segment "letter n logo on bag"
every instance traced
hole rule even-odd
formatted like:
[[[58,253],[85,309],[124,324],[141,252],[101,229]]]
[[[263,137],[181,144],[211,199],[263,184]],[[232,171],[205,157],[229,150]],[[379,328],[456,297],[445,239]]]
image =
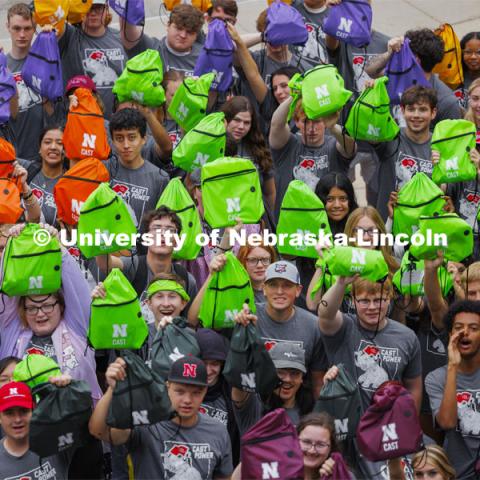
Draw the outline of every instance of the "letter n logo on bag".
[[[241,378],[241,383],[243,387],[253,389],[253,391],[256,387],[255,372],[252,372],[247,374],[243,373],[240,374]]]
[[[396,430],[396,424],[394,423],[389,423],[391,424],[383,425],[382,428],[383,433],[382,442],[384,442],[394,441],[398,440],[398,436]]]
[[[366,263],[366,252],[357,250],[353,249],[355,250],[352,250],[352,255],[351,262],[355,264],[360,264],[365,265]]]
[[[240,202],[240,197],[236,197],[232,198],[226,198],[227,208],[227,213],[239,212],[241,211]]]
[[[60,435],[58,438],[58,447],[59,449],[64,448],[66,448],[70,446],[74,443],[73,434],[71,432],[64,435]]]
[[[450,159],[447,159],[445,163],[445,166],[447,170],[458,170],[458,158],[457,156]]]
[[[380,133],[380,127],[375,127],[371,124],[369,124],[368,127],[367,134],[373,137],[379,137]]]
[[[198,152],[194,161],[193,164],[199,168],[205,164],[210,156],[209,154],[204,154],[200,152]]]
[[[187,118],[189,111],[189,110],[185,105],[182,101],[179,106],[177,111],[178,117],[184,120]]]
[[[351,28],[353,21],[344,17],[341,17],[338,29],[343,31],[349,33],[351,32]]]
[[[278,470],[278,462],[264,462],[261,464],[262,468],[262,480],[267,479],[276,479],[280,478],[280,476]]]
[[[326,97],[329,97],[330,95],[328,88],[329,87],[325,84],[322,85],[315,88],[317,99],[322,99]]]
[[[117,338],[121,337],[123,338],[127,337],[127,324],[113,324],[113,338]]]
[[[37,77],[34,75],[32,75],[32,85],[37,89],[40,91],[41,89],[41,85],[42,79]]]
[[[41,276],[33,276],[29,277],[29,290],[38,289],[42,289],[43,287],[43,276],[39,275]]]
[[[95,149],[97,135],[93,134],[83,133],[83,138],[82,147],[86,147],[88,148]]]
[[[132,417],[133,425],[147,425],[150,423],[148,419],[148,414],[147,410],[142,410],[140,411],[132,411]]]

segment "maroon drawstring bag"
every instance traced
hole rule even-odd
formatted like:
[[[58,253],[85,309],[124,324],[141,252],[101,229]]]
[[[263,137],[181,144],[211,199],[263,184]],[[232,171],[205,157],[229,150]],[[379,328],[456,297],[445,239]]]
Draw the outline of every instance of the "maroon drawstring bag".
[[[335,462],[333,469],[332,475],[322,475],[320,480],[351,480],[352,477],[348,469],[344,459],[341,453],[337,452],[333,452],[330,456]]]
[[[286,412],[283,408],[277,408],[263,417],[244,434],[241,440],[241,480],[269,478],[276,478],[284,480],[295,480],[304,478],[303,454],[301,450],[296,430]]]
[[[370,461],[382,461],[414,453],[420,450],[422,446],[422,433],[414,400],[409,391],[399,382],[390,381],[384,383],[378,388],[373,397],[372,402],[361,418],[357,431],[357,442],[361,453]]]

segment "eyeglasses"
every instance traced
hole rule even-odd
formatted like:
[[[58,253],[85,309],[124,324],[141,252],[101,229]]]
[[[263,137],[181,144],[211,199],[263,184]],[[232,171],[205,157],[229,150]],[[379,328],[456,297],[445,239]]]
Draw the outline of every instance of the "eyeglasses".
[[[370,306],[370,302],[371,304],[372,302],[375,307],[379,307],[383,302],[387,302],[389,300],[386,298],[377,298],[372,300],[368,299],[355,299],[355,300],[361,307],[365,308]]]
[[[330,448],[330,444],[323,442],[312,442],[311,440],[305,439],[299,439],[301,444],[303,448],[307,451],[311,450],[313,446],[315,451],[319,452],[328,448]]]
[[[463,50],[464,56],[474,56],[472,55],[480,56],[480,50],[475,51],[467,50]]]
[[[25,311],[27,315],[29,315],[33,316],[38,314],[40,310],[44,313],[48,314],[52,313],[55,307],[58,303],[59,302],[55,302],[51,304],[46,304],[39,306],[33,306],[25,307]]]
[[[252,257],[248,258],[246,258],[246,262],[249,266],[253,267],[259,265],[257,264],[262,263],[263,266],[267,266],[271,264],[271,258],[269,257],[260,257],[258,258]]]
[[[150,233],[156,234],[154,233],[163,234],[169,233],[172,234],[176,234],[178,231],[179,230],[173,227],[159,227],[157,228],[153,228],[149,230],[149,234]]]
[[[354,230],[355,234],[362,233],[362,234],[366,234],[371,237],[373,237],[373,235],[378,234],[378,229],[374,228],[372,228],[364,229],[359,227],[355,227]]]

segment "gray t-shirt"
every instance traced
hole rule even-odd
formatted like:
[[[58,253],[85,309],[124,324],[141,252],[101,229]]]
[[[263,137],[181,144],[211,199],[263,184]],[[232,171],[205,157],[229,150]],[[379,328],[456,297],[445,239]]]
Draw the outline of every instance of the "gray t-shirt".
[[[125,168],[117,157],[113,155],[105,164],[110,174],[110,184],[113,190],[117,192],[131,208],[131,212],[135,216],[134,221],[137,227],[140,225],[143,215],[147,212],[154,209],[159,198],[166,186],[169,180],[168,175],[157,167],[145,160],[143,165],[135,169]]]
[[[5,450],[4,439],[0,441],[0,478],[3,480],[25,480],[29,479],[40,480],[63,480],[68,478],[68,467],[74,450],[70,449],[60,454],[40,459],[40,457],[29,450],[23,455],[18,457],[12,455]]]
[[[53,194],[53,190],[60,177],[54,178],[47,178],[40,170],[31,181],[30,186],[40,205],[46,224],[55,225],[57,214],[57,208]]]
[[[124,69],[127,57],[121,42],[119,32],[107,27],[104,35],[100,37],[92,37],[79,28],[67,24],[63,35],[59,41],[59,45],[62,61],[63,75],[65,86],[69,79],[76,75],[89,75],[96,85],[99,94],[105,106],[105,117],[109,118],[112,114],[114,97],[112,91],[115,81]]]
[[[258,304],[256,314],[258,318],[257,325],[260,335],[265,344],[267,350],[271,350],[278,342],[287,342],[297,344],[305,350],[305,363],[308,371],[319,371],[328,369],[326,361],[325,351],[323,346],[317,317],[311,313],[299,307],[295,307],[295,313],[287,322],[276,322],[266,313],[266,304]]]
[[[195,65],[199,55],[202,50],[202,46],[196,42],[192,45],[191,51],[187,53],[177,52],[167,45],[166,36],[159,40],[158,38],[149,36],[144,34],[135,47],[127,52],[129,57],[130,58],[141,53],[147,49],[151,49],[159,51],[163,64],[164,73],[170,70],[182,71],[187,76],[193,76]]]
[[[480,447],[480,370],[470,374],[457,373],[456,392],[458,422],[456,428],[445,431],[445,438],[444,447],[459,479],[474,479],[478,478],[475,474],[474,469]],[[434,417],[438,414],[443,397],[447,372],[447,366],[443,366],[430,373],[425,380],[425,386],[430,400],[430,404]]]
[[[227,404],[224,395],[219,395],[218,397],[210,401],[204,401],[201,405],[199,412],[202,414],[207,415],[211,418],[222,423],[223,425],[227,426],[228,422],[228,413]]]
[[[206,415],[199,415],[197,424],[192,427],[182,427],[171,421],[160,422],[154,425],[134,428],[128,445],[131,454],[136,479],[191,480],[207,480],[219,477],[229,477],[233,471],[230,439],[226,427],[219,422]]]
[[[422,371],[420,345],[415,333],[407,327],[389,318],[385,327],[373,338],[374,332],[366,330],[360,326],[358,319],[356,315],[343,314],[343,324],[337,333],[333,335],[322,335],[329,363],[332,365],[343,364],[352,377],[357,379],[361,394],[362,406],[362,411],[366,410],[376,389],[385,381],[394,380],[412,379],[421,375]]]
[[[360,48],[341,42],[339,48],[332,54],[330,51],[330,58],[339,71],[345,81],[345,87],[358,93],[362,91],[366,80],[370,78],[365,71],[366,64],[378,55],[387,51],[389,37],[373,29],[370,44],[365,48]]]
[[[291,5],[301,14],[305,23],[308,33],[308,39],[305,45],[294,47],[295,53],[304,60],[312,62],[312,68],[321,63],[327,64],[329,63],[328,54],[325,41],[326,35],[323,31],[322,27],[324,18],[328,15],[328,8],[324,8],[320,11],[315,13],[306,8],[302,0],[294,0]]]
[[[432,172],[431,151],[431,139],[421,144],[416,143],[409,139],[405,129],[401,129],[398,137],[391,141],[375,145],[375,149],[379,159],[378,183],[379,187],[377,202],[377,208],[385,220],[388,215],[388,200],[391,192],[399,189],[412,178],[415,173],[422,172],[431,177]]]
[[[25,351],[25,356],[29,354],[40,354],[52,359],[58,363],[54,346],[53,341],[51,335],[41,337],[33,334],[29,342]]]
[[[43,129],[46,115],[43,109],[41,96],[29,88],[23,80],[21,73],[22,68],[26,58],[19,60],[13,58],[11,54],[7,54],[7,67],[13,75],[17,86],[19,110],[16,119],[10,118],[9,124],[14,133],[16,141],[15,144],[17,156],[29,160],[35,160],[38,155],[40,135]]]
[[[331,136],[325,136],[325,142],[319,147],[307,147],[302,141],[300,135],[291,134],[289,140],[283,148],[278,150],[272,148],[272,156],[274,164],[276,187],[276,199],[275,212],[277,219],[280,209],[281,203],[290,182],[295,179],[300,180],[307,184],[314,191],[319,179],[330,172],[347,172],[350,160],[342,156],[338,151],[336,147],[336,139]]]

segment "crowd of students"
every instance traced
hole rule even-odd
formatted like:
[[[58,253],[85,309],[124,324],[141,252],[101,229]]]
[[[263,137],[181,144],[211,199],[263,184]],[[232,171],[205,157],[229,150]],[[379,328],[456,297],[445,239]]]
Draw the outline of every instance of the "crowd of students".
[[[451,89],[432,71],[444,59],[445,42],[429,28],[406,31],[404,36],[392,38],[372,29],[370,44],[360,48],[323,32],[323,21],[342,0],[293,0],[292,5],[303,19],[309,34],[305,45],[272,45],[264,38],[269,19],[265,9],[247,36],[236,31],[238,8],[236,0],[213,0],[205,14],[193,5],[179,3],[170,13],[165,37],[158,39],[120,17],[120,30],[111,29],[112,11],[106,0],[93,0],[81,23],[67,24],[57,34],[64,84],[64,98],[54,102],[42,97],[22,79],[22,69],[36,34],[53,30],[53,25],[36,25],[31,7],[21,2],[9,7],[6,20],[11,43],[5,62],[16,83],[16,94],[10,101],[10,117],[1,127],[0,156],[13,144],[16,159],[9,177],[20,184],[22,213],[17,222],[5,222],[0,204],[0,258],[6,259],[7,245],[21,237],[27,225],[37,223],[54,238],[77,227],[61,217],[53,190],[68,170],[83,161],[65,155],[67,114],[87,89],[103,113],[104,130],[111,152],[103,162],[112,189],[124,200],[137,230],[164,236],[186,231],[178,212],[157,202],[173,178],[180,177],[199,213],[202,233],[211,234],[202,198],[202,170],[183,171],[171,159],[185,132],[168,110],[185,78],[192,77],[212,20],[222,20],[234,45],[232,85],[226,92],[210,91],[207,113],[224,112],[226,134],[225,156],[250,159],[258,172],[265,213],[257,225],[238,224],[221,230],[221,243],[203,246],[195,259],[177,261],[173,245],[166,242],[86,259],[78,245],[61,247],[61,288],[47,295],[0,296],[0,478],[224,479],[247,478],[241,471],[250,459],[242,454],[242,436],[276,408],[284,409],[297,432],[305,479],[339,478],[336,468],[343,463],[350,478],[381,479],[386,478],[475,479],[480,473],[480,272],[477,217],[480,197],[478,179],[441,185],[445,212],[456,213],[473,229],[474,253],[460,262],[444,260],[444,251],[424,261],[420,294],[402,294],[391,279],[400,269],[405,250],[373,243],[376,233],[391,233],[399,190],[420,172],[429,176],[442,158],[432,150],[432,131],[441,120],[467,119],[476,126],[476,144],[467,157],[480,170],[480,32],[467,33],[460,41],[463,82]],[[136,291],[149,332],[143,346],[135,353],[154,370],[155,338],[181,316],[198,342],[199,355],[175,357],[164,380],[172,414],[162,422],[125,429],[110,427],[107,418],[119,382],[126,381],[129,365],[120,351],[93,349],[88,339],[92,303],[110,295],[104,281],[113,269],[120,269]],[[349,107],[313,120],[291,93],[292,77],[322,64],[334,64],[354,100],[384,75],[387,63],[407,42],[424,76],[424,84],[409,86],[391,111],[401,130],[393,140],[382,142],[355,141],[344,129]],[[314,407],[323,387],[338,377],[341,367],[351,376],[360,395],[360,415],[367,411],[377,390],[387,381],[399,381],[414,400],[423,434],[423,444],[411,455],[374,462],[364,457],[356,443],[347,452],[335,417]],[[377,283],[357,275],[333,277],[327,286],[324,257],[329,247],[317,245],[319,260],[282,255],[268,243],[229,245],[232,231],[275,232],[285,194],[293,180],[302,180],[323,203],[332,234],[345,233],[353,247],[360,238],[364,249],[381,251],[389,276]],[[234,329],[253,325],[275,367],[278,384],[266,395],[231,384],[225,370],[233,328],[207,329],[200,318],[211,279],[226,268],[231,250],[247,273],[255,302],[236,310]],[[33,353],[52,358],[62,371],[47,381],[59,389],[83,380],[90,389],[93,406],[87,442],[44,459],[30,450],[30,424],[38,398],[14,373],[16,365]],[[134,100],[120,101],[112,91],[128,60],[150,48],[161,53],[165,104],[153,109]],[[360,171],[366,186],[366,204],[354,187],[355,171]],[[446,271],[452,288],[445,289],[438,271]],[[272,470],[265,470],[263,478],[282,478]],[[277,462],[289,462],[289,457],[278,451]]]

